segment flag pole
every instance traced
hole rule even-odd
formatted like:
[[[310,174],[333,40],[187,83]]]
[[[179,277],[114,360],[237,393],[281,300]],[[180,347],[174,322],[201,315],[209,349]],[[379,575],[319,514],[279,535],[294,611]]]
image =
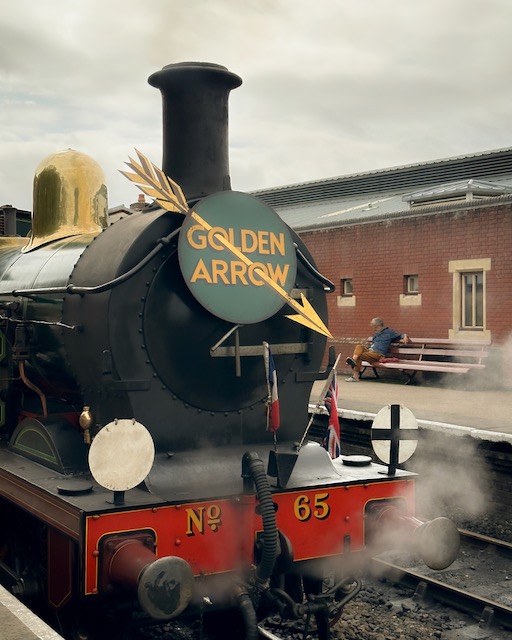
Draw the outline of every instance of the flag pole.
[[[302,437],[297,447],[297,452],[299,452],[306,438],[315,416],[323,404],[328,390],[334,375],[336,375],[336,371],[339,360],[340,360],[341,354],[339,354],[325,382],[316,405],[312,413],[306,428]]]
[[[263,341],[263,354],[267,386],[267,398],[266,423],[266,430],[268,431],[270,427],[270,411],[271,393],[269,373],[269,355],[268,351],[269,349],[269,345],[267,341]]]
[[[263,341],[263,353],[267,384],[267,400],[266,423],[266,430],[269,431],[270,429],[270,413],[271,409],[272,395],[270,381],[270,372],[269,353],[270,347],[269,342]],[[278,449],[277,444],[277,432],[273,430],[273,441],[274,449],[277,453]]]

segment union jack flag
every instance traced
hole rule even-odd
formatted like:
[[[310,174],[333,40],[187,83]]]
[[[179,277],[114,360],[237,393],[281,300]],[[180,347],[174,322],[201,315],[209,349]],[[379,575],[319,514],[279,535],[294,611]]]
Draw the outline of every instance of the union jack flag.
[[[334,370],[332,380],[327,392],[324,400],[326,407],[329,412],[329,424],[326,435],[323,442],[325,448],[333,459],[339,457],[341,453],[340,440],[340,430],[337,406],[338,388],[336,370]]]
[[[270,431],[274,433],[280,428],[280,411],[278,394],[277,373],[273,357],[269,345],[265,341],[264,346],[264,355],[267,383],[269,391],[268,408],[268,418]]]

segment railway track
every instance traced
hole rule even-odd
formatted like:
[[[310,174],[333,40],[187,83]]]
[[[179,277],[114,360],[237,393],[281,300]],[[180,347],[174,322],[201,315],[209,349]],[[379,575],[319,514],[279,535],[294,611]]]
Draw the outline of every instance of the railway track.
[[[458,558],[452,566],[445,570],[433,572],[410,558],[406,562],[396,559],[393,554],[384,554],[372,560],[371,570],[373,574],[388,581],[415,590],[411,599],[415,605],[428,605],[429,601],[435,601],[464,612],[476,620],[475,628],[458,637],[477,638],[508,638],[512,629],[512,598],[511,594],[512,578],[512,544],[465,530],[459,530],[461,535],[461,550]]]
[[[462,620],[455,630],[451,625],[443,626],[441,638],[445,640],[504,640],[511,637],[512,623],[512,544],[460,528],[461,548],[458,559],[447,569],[440,571],[430,571],[416,556],[393,553],[384,553],[371,561],[371,576],[388,585],[384,599],[370,605],[373,620],[380,621],[381,629],[390,623],[385,611],[391,603],[399,616],[397,624],[403,637],[407,637],[407,619],[421,629],[425,618],[449,616],[451,611],[457,611],[456,620]],[[258,640],[279,640],[295,638],[317,638],[314,617],[308,623],[303,619],[285,623],[276,615],[275,625],[270,618],[258,626]],[[164,638],[168,640],[187,640],[200,638],[214,640],[241,636],[226,635],[233,627],[224,620],[217,631],[188,635],[183,629],[149,634],[139,638]],[[352,629],[335,625],[330,632],[333,640],[364,637],[358,634],[358,618],[347,612]],[[370,638],[379,637],[377,632],[370,632],[366,637]],[[357,606],[357,597],[346,607]],[[431,637],[425,632],[425,636],[410,635],[411,638]],[[408,612],[405,618],[399,617],[404,611]],[[390,629],[385,637],[393,637]],[[396,592],[392,585],[399,587]]]
[[[431,571],[414,556],[388,552],[373,559],[370,566],[371,576],[388,585],[385,598],[370,605],[372,618],[380,621],[381,628],[387,629],[388,634],[380,637],[392,637],[386,610],[390,602],[397,612],[409,611],[406,617],[416,619],[416,629],[424,624],[421,620],[432,616],[441,607],[458,611],[465,626],[452,630],[443,626],[441,640],[503,640],[512,637],[512,543],[502,541],[463,529],[459,529],[461,536],[461,550],[457,559],[449,568],[441,571]],[[235,628],[222,617],[220,629],[188,629],[185,625],[169,623],[128,633],[130,640],[216,640],[243,636],[228,634]],[[315,619],[309,621],[301,620],[282,625],[282,620],[276,620],[276,625],[260,624],[258,631],[258,640],[276,640],[317,637]],[[331,636],[333,640],[361,638],[358,634],[358,618],[348,612],[348,616],[355,635],[336,624],[332,629]],[[425,632],[425,636],[407,635],[405,618],[399,618],[398,625],[404,638],[433,637]],[[379,637],[378,633],[372,631],[365,637],[370,638]],[[356,606],[360,598],[356,597],[347,607]],[[399,587],[396,592],[391,584]]]

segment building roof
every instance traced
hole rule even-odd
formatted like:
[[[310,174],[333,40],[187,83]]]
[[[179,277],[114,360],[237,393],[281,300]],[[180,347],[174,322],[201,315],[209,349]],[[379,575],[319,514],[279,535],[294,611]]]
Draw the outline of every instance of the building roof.
[[[512,199],[512,147],[491,151],[374,171],[251,192],[277,211],[286,223],[296,230],[303,230],[372,221],[383,218],[419,214],[412,207],[461,201],[467,206],[470,199],[494,198],[499,197],[508,201]]]
[[[402,196],[402,201],[414,204],[426,202],[453,200],[454,198],[459,199],[463,196],[467,200],[489,197],[493,197],[505,195],[512,193],[512,187],[499,182],[487,182],[471,178],[467,180],[458,181],[424,189]]]

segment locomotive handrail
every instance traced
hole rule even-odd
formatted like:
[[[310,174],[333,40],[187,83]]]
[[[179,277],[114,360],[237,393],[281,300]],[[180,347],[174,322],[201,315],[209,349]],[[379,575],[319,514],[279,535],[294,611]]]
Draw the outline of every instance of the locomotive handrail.
[[[307,258],[301,251],[296,243],[294,243],[295,250],[298,258],[303,266],[315,277],[321,282],[324,286],[325,291],[331,293],[335,291],[335,287],[334,283],[321,274],[311,263]]]
[[[37,295],[60,295],[64,294],[75,295],[98,294],[112,289],[128,280],[137,273],[166,246],[180,233],[180,227],[166,236],[157,240],[157,245],[150,253],[131,269],[120,276],[102,284],[90,287],[79,287],[72,284],[69,284],[64,287],[47,287],[27,289],[20,289],[9,291],[0,291],[0,296],[27,297],[31,297]],[[324,284],[324,289],[329,292],[335,291],[335,285],[317,270],[300,250],[295,242],[294,244],[295,250],[298,258],[303,266],[317,279]],[[212,356],[218,345],[218,344],[211,349]]]
[[[36,325],[53,326],[66,329],[75,330],[77,329],[78,325],[71,325],[58,321],[50,321],[30,319],[22,320],[14,318],[9,317],[5,315],[0,315],[0,320],[10,322],[14,324],[23,325]]]
[[[173,238],[179,234],[180,227],[169,234],[157,240],[157,246],[153,249],[136,265],[123,274],[103,284],[90,287],[80,287],[70,284],[63,287],[53,287],[15,290],[8,292],[0,292],[0,296],[24,296],[29,297],[35,295],[50,294],[60,294],[81,295],[102,293],[115,287],[123,283],[137,273],[166,246],[170,243]]]

